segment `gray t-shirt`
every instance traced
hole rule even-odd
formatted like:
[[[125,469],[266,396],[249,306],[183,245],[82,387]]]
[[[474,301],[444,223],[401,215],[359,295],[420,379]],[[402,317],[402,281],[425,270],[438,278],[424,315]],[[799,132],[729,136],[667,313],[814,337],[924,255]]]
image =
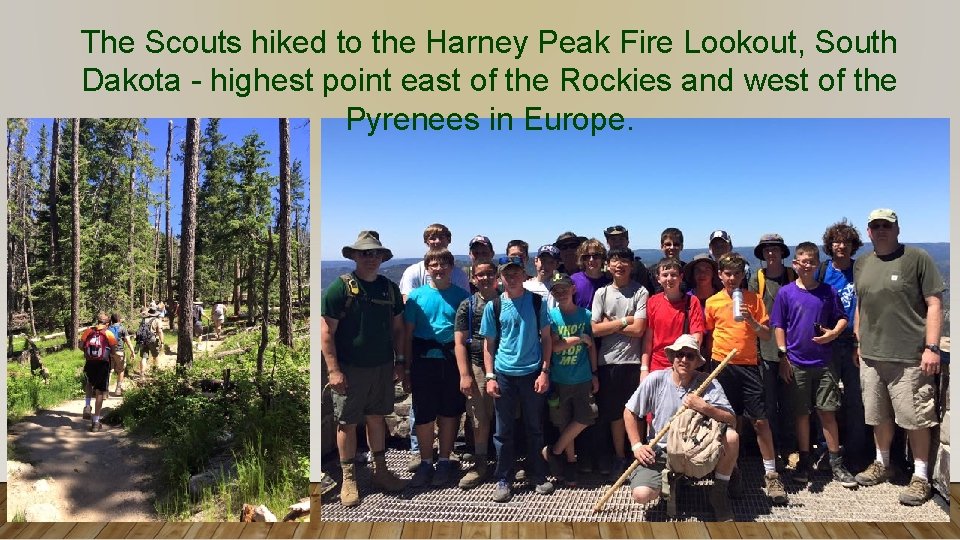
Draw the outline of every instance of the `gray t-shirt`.
[[[685,396],[696,391],[708,375],[703,373],[696,372],[689,386],[683,387],[676,384],[672,377],[673,369],[664,369],[651,372],[647,378],[643,380],[625,405],[625,408],[642,417],[649,413],[653,413],[653,425],[654,433],[658,433],[681,406]],[[721,386],[717,381],[713,380],[704,393],[703,398],[707,403],[732,413],[733,410]],[[658,447],[666,448],[667,437],[662,437],[658,443]]]
[[[646,306],[649,295],[647,289],[635,281],[631,281],[621,289],[614,284],[610,284],[597,290],[594,296],[591,310],[592,316],[592,322],[600,322],[605,320],[618,319],[628,316],[646,319]],[[598,352],[598,365],[619,364],[639,364],[642,351],[642,338],[631,338],[619,332],[601,337]]]

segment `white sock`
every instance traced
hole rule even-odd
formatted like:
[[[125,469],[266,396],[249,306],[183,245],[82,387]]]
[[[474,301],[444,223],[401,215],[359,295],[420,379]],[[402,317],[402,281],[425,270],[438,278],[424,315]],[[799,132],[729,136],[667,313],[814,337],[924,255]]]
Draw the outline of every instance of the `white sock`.
[[[882,451],[878,449],[877,452],[876,461],[880,463],[885,467],[890,467],[890,450]]]
[[[913,476],[921,478],[925,480],[927,479],[927,462],[914,459],[914,471]]]
[[[729,481],[731,477],[731,475],[724,475],[717,473],[715,473],[715,479],[719,481]]]
[[[100,416],[98,415],[93,415],[92,418],[93,423],[95,423],[99,421],[100,420]]]
[[[773,459],[769,460],[763,459],[763,465],[765,473],[771,473],[776,472],[775,465],[775,460]]]

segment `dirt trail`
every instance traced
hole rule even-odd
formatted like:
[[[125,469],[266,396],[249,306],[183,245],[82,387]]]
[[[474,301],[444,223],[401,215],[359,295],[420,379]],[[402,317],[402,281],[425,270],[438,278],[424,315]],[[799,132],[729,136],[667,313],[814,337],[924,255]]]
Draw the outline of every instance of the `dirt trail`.
[[[14,445],[14,456],[23,461],[8,460],[8,519],[12,519],[18,512],[27,512],[28,520],[45,521],[154,521],[158,519],[154,509],[155,486],[154,475],[158,468],[160,454],[158,448],[148,440],[131,436],[122,427],[104,424],[102,431],[95,433],[89,431],[91,421],[81,418],[85,400],[77,398],[28,417],[8,429],[8,443]],[[103,402],[103,413],[118,406],[123,398],[112,393],[116,382],[115,373],[111,378],[110,394]],[[176,354],[166,354],[160,364],[160,369],[172,369],[176,361]],[[198,351],[213,351],[222,341],[203,341]],[[124,381],[125,388],[133,386],[136,380]]]

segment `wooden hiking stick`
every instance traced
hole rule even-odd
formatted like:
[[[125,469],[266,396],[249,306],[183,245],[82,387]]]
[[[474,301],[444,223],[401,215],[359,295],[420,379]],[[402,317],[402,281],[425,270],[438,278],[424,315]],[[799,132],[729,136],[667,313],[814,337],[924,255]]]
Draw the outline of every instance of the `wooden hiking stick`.
[[[640,464],[639,460],[635,459],[631,465],[604,494],[596,504],[593,509],[593,513],[599,512],[603,507],[607,501],[632,474]],[[694,394],[701,397],[711,383],[725,367],[738,351],[737,349],[733,349],[724,359],[709,375],[695,391]],[[652,448],[665,436],[674,420],[687,408],[686,405],[681,405],[671,418],[648,444]]]

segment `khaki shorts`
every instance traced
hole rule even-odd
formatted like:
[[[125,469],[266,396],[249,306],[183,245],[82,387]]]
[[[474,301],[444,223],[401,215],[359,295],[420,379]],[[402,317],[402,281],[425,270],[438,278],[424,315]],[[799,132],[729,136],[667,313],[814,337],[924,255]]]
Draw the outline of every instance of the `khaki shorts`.
[[[110,361],[111,367],[115,372],[119,373],[124,371],[126,367],[125,358],[122,350],[117,353],[111,353]]]
[[[839,410],[841,396],[838,381],[839,377],[833,364],[824,367],[800,366],[791,363],[793,380],[790,386],[791,402],[793,415],[804,415],[812,413],[814,408],[821,411],[832,412]]]
[[[919,366],[919,361],[908,363],[878,361],[862,359],[860,373],[866,424],[875,426],[893,419],[897,425],[907,430],[922,429],[938,425],[936,413],[936,394],[933,375],[924,375]]]
[[[631,491],[635,488],[643,486],[659,491],[662,486],[662,475],[666,465],[667,458],[665,449],[659,446],[655,448],[656,461],[650,468],[640,465],[636,468],[630,479],[630,485]]]
[[[466,409],[468,422],[475,430],[481,426],[489,426],[493,419],[494,411],[494,402],[492,397],[485,390],[486,385],[485,374],[483,367],[470,363],[471,368],[474,380],[474,386],[471,396],[467,397],[466,402]]]
[[[335,417],[340,425],[358,424],[364,422],[365,416],[381,416],[391,414],[394,410],[394,367],[391,361],[380,366],[370,367],[359,367],[341,364],[340,369],[346,378],[347,386],[347,393],[343,395],[333,390],[332,395]]]
[[[562,431],[572,420],[587,426],[594,424],[598,414],[598,409],[592,393],[592,380],[588,382],[571,385],[553,384],[554,394],[548,400],[549,404],[553,399],[557,400],[556,406],[550,405],[549,410],[550,422]]]

